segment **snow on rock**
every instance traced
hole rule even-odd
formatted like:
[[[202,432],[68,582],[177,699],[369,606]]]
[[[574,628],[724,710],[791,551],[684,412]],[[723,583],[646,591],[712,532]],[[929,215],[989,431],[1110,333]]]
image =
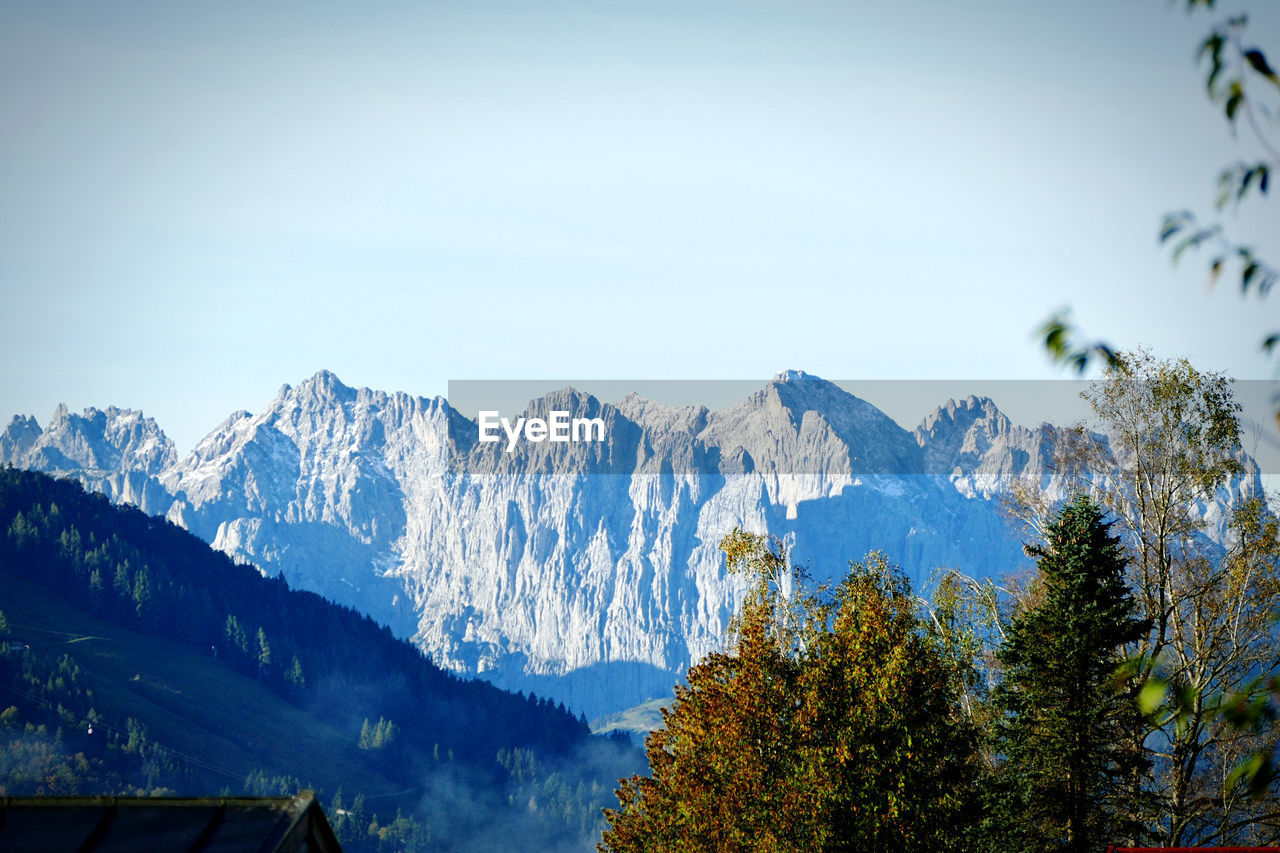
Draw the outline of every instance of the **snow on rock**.
[[[717,543],[734,526],[786,537],[818,580],[836,578],[871,549],[883,550],[921,586],[941,566],[989,576],[1019,568],[1027,561],[993,501],[1013,478],[1029,476],[1050,484],[1054,426],[1016,427],[986,397],[947,402],[909,433],[872,406],[831,383],[798,371],[786,371],[740,404],[721,410],[661,405],[630,394],[615,405],[567,388],[530,402],[528,415],[563,410],[606,422],[606,441],[576,444],[479,444],[476,425],[443,400],[348,387],[326,370],[295,386],[285,385],[263,412],[234,412],[181,461],[151,420],[118,408],[72,415],[61,407],[43,432],[32,418],[15,418],[0,436],[0,462],[79,476],[86,485],[169,518],[229,554],[371,615],[451,668],[556,699],[593,718],[665,694],[695,660],[720,647],[745,580],[726,576]]]

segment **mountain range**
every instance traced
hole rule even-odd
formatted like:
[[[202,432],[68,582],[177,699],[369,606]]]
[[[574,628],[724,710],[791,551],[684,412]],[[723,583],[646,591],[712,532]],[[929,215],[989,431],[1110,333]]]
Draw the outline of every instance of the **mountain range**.
[[[1061,427],[1018,427],[985,396],[946,401],[909,432],[875,407],[825,379],[787,370],[746,399],[724,409],[666,405],[631,394],[612,404],[567,387],[529,402],[525,416],[559,412],[604,423],[602,442],[479,442],[477,423],[445,400],[349,387],[324,370],[296,386],[285,385],[261,413],[234,412],[182,458],[154,420],[128,409],[57,410],[43,429],[31,416],[15,416],[0,436],[0,463],[79,479],[85,486],[182,526],[232,557],[364,612],[420,646],[441,666],[564,702],[575,711],[597,718],[667,694],[692,663],[720,646],[744,580],[725,575],[717,542],[734,526],[777,535],[792,545],[792,557],[820,581],[839,576],[849,561],[877,549],[902,566],[918,590],[942,566],[992,578],[1028,565],[1017,533],[1001,513],[999,497],[1019,478],[1063,494],[1052,460]],[[1259,489],[1256,467],[1232,487]]]

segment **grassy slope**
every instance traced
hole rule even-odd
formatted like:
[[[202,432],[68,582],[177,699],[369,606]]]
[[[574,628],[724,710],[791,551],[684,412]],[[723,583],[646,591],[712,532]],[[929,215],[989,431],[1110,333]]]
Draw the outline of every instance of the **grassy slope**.
[[[109,624],[50,595],[26,581],[7,574],[0,586],[0,609],[8,617],[11,635],[27,642],[36,653],[56,655],[69,654],[80,667],[86,684],[95,690],[94,708],[111,718],[133,717],[147,726],[149,739],[176,752],[237,790],[252,769],[265,770],[269,775],[288,774],[331,795],[339,784],[349,794],[361,791],[371,796],[395,794],[401,787],[370,768],[351,734],[341,732],[270,692],[257,682],[217,663],[211,655],[202,655],[159,638],[144,636]]]
[[[674,696],[650,700],[628,709],[596,719],[591,724],[592,732],[599,734],[605,734],[616,731],[622,731],[628,734],[636,744],[642,747],[649,732],[662,727],[663,723],[661,709],[673,705]]]

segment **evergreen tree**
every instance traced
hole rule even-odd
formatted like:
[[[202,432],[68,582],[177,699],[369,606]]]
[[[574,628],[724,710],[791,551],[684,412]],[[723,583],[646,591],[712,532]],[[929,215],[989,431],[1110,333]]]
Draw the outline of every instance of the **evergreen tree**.
[[[272,660],[271,653],[271,647],[263,628],[259,627],[257,633],[258,654],[257,658],[259,678],[265,678],[271,667]]]
[[[225,636],[227,641],[233,649],[245,654],[248,652],[248,642],[247,635],[237,618],[233,615],[228,615],[226,619],[225,628]]]
[[[1013,619],[997,657],[1005,671],[1004,681],[995,691],[994,702],[1001,715],[997,721],[995,752],[1004,759],[992,788],[988,819],[999,826],[997,845],[1009,849],[1082,851],[1103,848],[1106,842],[1128,834],[1124,823],[1126,784],[1141,758],[1128,736],[1140,720],[1135,698],[1116,680],[1126,644],[1135,643],[1147,629],[1124,582],[1125,559],[1099,508],[1083,495],[1061,509],[1047,531],[1045,547],[1029,546],[1027,552],[1036,557],[1044,596],[1040,604]]]
[[[143,619],[144,615],[147,614],[152,602],[153,595],[151,577],[145,565],[138,570],[135,576],[132,595],[132,599],[135,605],[136,614],[139,620]]]
[[[113,587],[118,598],[122,600],[129,600],[132,596],[132,584],[130,581],[127,561],[117,564],[116,571],[114,576]]]
[[[373,748],[373,731],[370,725],[367,716],[363,722],[360,734],[358,740],[358,745],[360,749],[368,750]]]
[[[306,681],[300,661],[296,654],[292,659],[291,665],[286,674],[286,680],[295,687],[300,688],[306,686]]]

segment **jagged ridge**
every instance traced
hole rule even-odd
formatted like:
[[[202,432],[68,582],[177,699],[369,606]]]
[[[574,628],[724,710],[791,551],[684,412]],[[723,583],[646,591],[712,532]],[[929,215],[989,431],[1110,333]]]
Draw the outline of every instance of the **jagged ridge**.
[[[0,437],[0,461],[78,476],[90,487],[169,518],[227,553],[371,615],[414,640],[443,665],[561,700],[594,718],[665,693],[694,660],[718,646],[742,589],[722,571],[717,541],[735,525],[788,537],[818,578],[831,577],[872,548],[885,551],[920,584],[940,565],[983,575],[1012,570],[1025,558],[991,500],[1016,477],[1029,476],[1052,486],[1051,456],[1055,427],[1016,427],[986,397],[947,402],[909,433],[867,402],[820,378],[789,370],[737,405],[720,411],[655,404],[632,394],[613,405],[567,388],[530,402],[529,414],[561,409],[607,421],[607,442],[581,445],[520,444],[511,452],[475,442],[476,426],[445,401],[348,387],[323,370],[295,387],[286,385],[262,413],[233,413],[181,461],[153,422],[125,409],[71,416],[61,407],[43,432],[31,418],[16,418]]]

